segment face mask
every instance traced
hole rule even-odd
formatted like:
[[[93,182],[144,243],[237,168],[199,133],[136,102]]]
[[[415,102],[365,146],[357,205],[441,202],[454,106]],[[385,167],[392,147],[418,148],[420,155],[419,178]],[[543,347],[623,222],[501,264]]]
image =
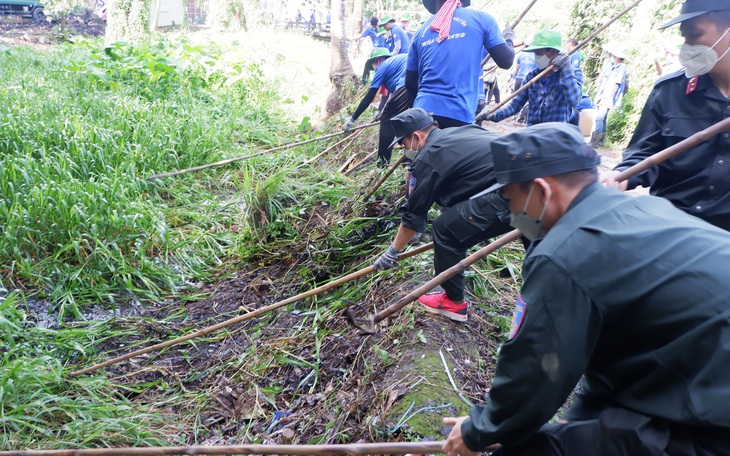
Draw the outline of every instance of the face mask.
[[[547,200],[538,219],[534,219],[527,214],[527,208],[536,183],[533,182],[522,212],[517,213],[513,212],[510,213],[510,225],[517,229],[529,240],[534,241],[542,238],[547,234],[547,230],[543,226],[541,222],[551,198],[551,192],[548,191]]]
[[[535,58],[535,62],[537,66],[540,70],[543,70],[549,66],[550,64],[551,58],[546,55],[539,55],[541,56],[536,55]]]
[[[406,149],[404,153],[407,159],[411,160],[411,161],[415,158],[419,151],[419,150],[410,149]],[[413,141],[411,141],[411,145],[413,145]]]
[[[680,62],[685,68],[685,73],[687,77],[691,78],[696,76],[705,74],[712,70],[718,61],[724,57],[730,50],[730,46],[719,58],[714,49],[717,44],[727,35],[730,28],[728,28],[718,40],[714,43],[712,47],[708,47],[703,45],[695,45],[683,44],[680,50],[678,58]]]

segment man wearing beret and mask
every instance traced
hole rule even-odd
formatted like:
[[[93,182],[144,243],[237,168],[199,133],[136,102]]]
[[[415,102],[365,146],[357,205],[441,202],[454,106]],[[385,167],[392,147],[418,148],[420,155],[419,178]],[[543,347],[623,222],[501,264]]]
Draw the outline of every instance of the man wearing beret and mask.
[[[659,79],[647,100],[637,127],[621,162],[603,178],[604,184],[614,186],[622,190],[639,186],[649,187],[651,194],[665,198],[682,210],[726,230],[730,230],[730,180],[728,174],[730,167],[730,131],[726,131],[620,184],[615,182],[614,176],[645,158],[665,149],[730,116],[730,0],[687,0],[682,4],[681,15],[661,27],[665,28],[679,23],[684,42],[679,52],[679,61],[686,71],[670,74]]]
[[[406,87],[416,97],[413,105],[432,113],[442,129],[472,123],[483,87],[480,79],[483,50],[488,51],[493,61],[501,68],[511,68],[514,57],[513,40],[514,33],[508,26],[501,34],[494,18],[485,12],[469,8],[470,0],[421,0],[429,12],[436,15],[427,20],[414,36],[411,46],[406,71]]]
[[[525,256],[522,288],[515,307],[509,340],[502,345],[486,405],[473,405],[469,417],[444,419],[454,426],[443,448],[448,456],[468,456],[485,449],[496,455],[667,456],[730,455],[730,289],[727,285],[727,265],[730,260],[730,233],[678,210],[661,197],[628,195],[598,184],[598,157],[576,126],[562,123],[545,123],[523,129],[491,142],[496,185],[491,188],[508,200],[512,225],[533,241]],[[547,424],[570,395],[580,378],[581,388],[564,422]]]

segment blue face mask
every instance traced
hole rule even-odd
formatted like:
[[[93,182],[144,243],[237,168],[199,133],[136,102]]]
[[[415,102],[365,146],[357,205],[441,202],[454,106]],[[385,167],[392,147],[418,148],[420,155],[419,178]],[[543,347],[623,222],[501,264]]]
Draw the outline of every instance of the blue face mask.
[[[542,224],[542,220],[546,211],[551,198],[551,191],[548,192],[547,199],[538,219],[533,218],[527,214],[527,208],[535,187],[534,181],[531,186],[522,212],[510,212],[510,225],[517,229],[529,240],[534,241],[543,238],[547,233],[547,231]]]

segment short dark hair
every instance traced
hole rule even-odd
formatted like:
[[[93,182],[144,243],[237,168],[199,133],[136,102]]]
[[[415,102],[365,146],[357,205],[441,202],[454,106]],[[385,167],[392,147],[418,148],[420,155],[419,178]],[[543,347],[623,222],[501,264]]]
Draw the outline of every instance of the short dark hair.
[[[379,21],[378,17],[374,16],[373,15],[370,19],[370,24],[373,26],[378,26]]]
[[[708,19],[715,24],[719,28],[727,28],[730,24],[730,11],[713,11],[708,14]]]
[[[570,38],[567,42],[573,46],[577,46],[579,42],[578,41],[576,38]]]

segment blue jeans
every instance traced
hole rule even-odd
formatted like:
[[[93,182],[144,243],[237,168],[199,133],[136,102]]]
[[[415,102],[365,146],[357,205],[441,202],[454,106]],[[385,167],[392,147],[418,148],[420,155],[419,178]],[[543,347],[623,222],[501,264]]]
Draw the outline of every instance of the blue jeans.
[[[610,108],[602,106],[597,109],[595,121],[595,133],[606,133],[606,126],[607,118]]]

